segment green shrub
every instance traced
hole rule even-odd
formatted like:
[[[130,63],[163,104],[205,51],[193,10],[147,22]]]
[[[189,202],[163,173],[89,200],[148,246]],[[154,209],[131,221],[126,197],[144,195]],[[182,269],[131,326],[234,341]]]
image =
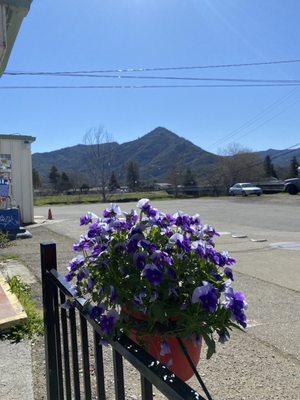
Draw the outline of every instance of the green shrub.
[[[39,335],[43,334],[43,323],[42,312],[38,308],[36,302],[32,298],[32,292],[30,286],[22,282],[19,276],[14,276],[8,280],[10,291],[15,294],[18,299],[23,307],[27,315],[27,321],[22,324],[14,326],[14,327],[7,331],[0,333],[0,339],[8,339],[14,342],[18,342],[26,338],[33,339],[35,335]]]
[[[12,245],[11,244],[11,243],[9,239],[7,234],[3,232],[0,231],[0,248],[6,248]]]

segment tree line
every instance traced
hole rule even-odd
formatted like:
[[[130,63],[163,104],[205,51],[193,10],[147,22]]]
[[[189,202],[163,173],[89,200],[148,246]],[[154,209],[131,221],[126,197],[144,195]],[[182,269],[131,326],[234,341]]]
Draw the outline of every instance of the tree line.
[[[165,182],[171,185],[174,195],[178,197],[179,191],[186,194],[197,195],[199,186],[205,186],[210,187],[212,192],[218,195],[222,191],[226,191],[229,187],[238,182],[256,182],[262,179],[297,177],[299,162],[295,156],[290,161],[288,171],[283,172],[274,166],[271,158],[268,154],[263,161],[253,151],[236,144],[231,144],[219,154],[219,161],[213,166],[204,171],[194,171],[186,166],[180,155],[172,162],[172,166],[165,177]],[[133,159],[128,162],[121,173],[111,169],[114,164],[115,157],[112,139],[103,127],[90,129],[84,136],[84,142],[87,146],[88,151],[87,166],[89,173],[88,177],[79,173],[59,171],[54,164],[50,169],[48,175],[48,181],[45,186],[37,170],[33,168],[33,185],[36,190],[48,185],[54,194],[70,191],[88,193],[91,184],[101,192],[103,202],[107,200],[107,192],[119,189],[125,184],[130,191],[136,191],[151,187],[150,183],[141,181],[139,165],[137,161]]]

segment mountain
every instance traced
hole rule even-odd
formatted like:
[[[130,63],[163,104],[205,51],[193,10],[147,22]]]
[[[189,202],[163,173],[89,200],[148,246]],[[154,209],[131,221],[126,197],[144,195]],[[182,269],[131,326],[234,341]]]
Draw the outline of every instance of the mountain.
[[[125,167],[129,160],[134,160],[139,164],[141,179],[147,181],[154,180],[163,181],[169,172],[177,163],[184,168],[190,167],[196,174],[202,175],[218,162],[219,156],[206,151],[184,138],[183,138],[163,127],[159,127],[135,140],[121,144],[115,142],[101,145],[102,146],[110,146],[113,155],[111,165],[111,169],[115,171],[119,180],[124,182],[126,178]],[[80,144],[54,151],[42,153],[36,153],[32,155],[33,167],[38,170],[40,175],[46,180],[51,166],[55,165],[59,171],[64,171],[68,173],[78,173],[86,176],[90,176],[90,145]],[[294,155],[300,160],[300,148],[291,152],[287,150],[276,150],[272,149],[256,152],[257,156],[263,160],[266,155],[270,155],[275,166],[286,167]]]
[[[165,128],[159,127],[139,138],[133,141],[120,144],[114,142],[110,144],[113,152],[112,167],[111,169],[116,171],[119,178],[125,178],[124,173],[124,168],[129,160],[135,160],[139,165],[141,178],[145,180],[159,180],[164,179],[167,173],[178,162],[185,167],[189,167],[195,171],[204,171],[217,162],[218,156],[202,149],[184,138],[179,136]],[[42,177],[46,178],[52,165],[55,165],[60,171],[71,172],[77,172],[85,175],[89,175],[88,162],[90,151],[89,145],[84,145],[80,144],[75,146],[69,147],[54,151],[43,153],[35,153],[32,157],[33,167],[38,170]],[[107,146],[106,143],[101,146]]]
[[[275,166],[283,167],[287,167],[289,164],[291,159],[295,156],[298,160],[300,163],[300,148],[295,148],[297,149],[283,150],[269,149],[265,151],[260,151],[255,153],[262,159],[263,159],[268,155],[271,157],[272,161]]]

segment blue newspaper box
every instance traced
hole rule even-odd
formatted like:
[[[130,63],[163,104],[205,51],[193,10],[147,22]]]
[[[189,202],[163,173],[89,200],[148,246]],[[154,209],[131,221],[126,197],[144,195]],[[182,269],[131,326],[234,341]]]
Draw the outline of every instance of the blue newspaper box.
[[[20,228],[20,218],[19,211],[16,207],[15,209],[6,209],[0,210],[0,231],[5,232],[9,234],[16,234],[19,232]]]

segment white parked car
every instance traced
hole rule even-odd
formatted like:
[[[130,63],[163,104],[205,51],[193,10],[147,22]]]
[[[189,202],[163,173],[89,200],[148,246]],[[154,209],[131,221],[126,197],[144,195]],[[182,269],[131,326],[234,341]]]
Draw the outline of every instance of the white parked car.
[[[259,196],[263,193],[262,189],[253,185],[254,184],[248,183],[238,183],[229,188],[229,195],[233,196],[238,195],[247,196],[253,194]]]

